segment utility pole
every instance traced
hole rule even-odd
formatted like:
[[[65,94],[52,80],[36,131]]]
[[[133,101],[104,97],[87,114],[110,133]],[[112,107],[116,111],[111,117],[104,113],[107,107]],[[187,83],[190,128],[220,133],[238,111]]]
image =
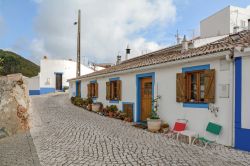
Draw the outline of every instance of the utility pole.
[[[77,36],[77,62],[76,73],[76,77],[78,77],[82,74],[80,73],[81,71],[81,63],[80,52],[81,46],[80,42],[81,26],[81,10],[78,10],[78,21],[73,24],[77,25],[76,24],[78,25]]]

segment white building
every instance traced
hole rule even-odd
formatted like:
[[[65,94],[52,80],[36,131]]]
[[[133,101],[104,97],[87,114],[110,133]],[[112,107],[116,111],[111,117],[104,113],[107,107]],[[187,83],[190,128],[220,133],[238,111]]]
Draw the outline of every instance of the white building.
[[[199,134],[203,133],[208,122],[214,122],[221,125],[223,129],[218,142],[222,144],[245,150],[250,150],[250,121],[248,117],[250,116],[250,105],[248,101],[250,98],[250,76],[248,73],[250,64],[250,43],[246,43],[250,33],[249,31],[244,31],[225,38],[219,41],[196,48],[191,48],[185,51],[169,51],[168,48],[125,61],[120,64],[104,70],[81,76],[80,78],[70,79],[70,96],[80,96],[83,98],[92,97],[95,102],[101,102],[105,105],[117,105],[120,110],[123,110],[124,106],[129,104],[133,109],[133,122],[145,121],[150,115],[152,108],[152,99],[158,95],[162,96],[159,102],[159,114],[161,119],[173,126],[175,121],[183,118],[188,120],[188,129],[194,131]],[[209,104],[218,107],[218,116],[211,112]]]
[[[54,60],[45,58],[41,60],[40,65],[40,71],[39,75],[28,79],[29,85],[28,84],[29,88],[30,95],[36,95],[50,93],[58,91],[62,91],[64,87],[68,87],[70,85],[67,81],[68,79],[76,77],[76,62],[75,62],[71,60]],[[93,72],[94,70],[86,66],[81,64],[81,74],[88,74]]]
[[[248,21],[247,21],[250,17],[250,9],[248,8],[242,8],[233,6],[229,6],[225,8],[210,16],[206,18],[200,22],[200,32],[201,38],[204,38],[217,36],[226,35],[230,34],[234,32],[234,28],[237,27],[239,31],[246,30],[248,26]]]

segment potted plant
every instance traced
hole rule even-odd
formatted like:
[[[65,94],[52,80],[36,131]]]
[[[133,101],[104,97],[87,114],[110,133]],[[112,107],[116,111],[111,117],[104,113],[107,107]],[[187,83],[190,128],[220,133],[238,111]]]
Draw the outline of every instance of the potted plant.
[[[159,119],[158,110],[158,101],[160,98],[160,96],[158,96],[153,100],[154,108],[152,111],[150,118],[147,119],[147,122],[148,130],[154,132],[159,131],[161,128],[161,124],[162,122],[160,118]]]
[[[92,106],[93,102],[92,98],[87,98],[88,107],[87,105],[87,107],[90,112],[92,110]]]
[[[116,105],[112,105],[108,107],[107,105],[107,108],[109,113],[109,117],[113,117],[117,110],[118,110]]]

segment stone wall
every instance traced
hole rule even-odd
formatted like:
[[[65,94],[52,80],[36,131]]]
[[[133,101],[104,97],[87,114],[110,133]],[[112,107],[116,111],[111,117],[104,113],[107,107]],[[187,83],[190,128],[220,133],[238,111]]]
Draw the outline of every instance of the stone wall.
[[[20,74],[13,74],[11,75],[5,76],[1,76],[0,79],[0,130],[4,131],[8,135],[12,135],[26,130],[29,129],[28,119],[29,99],[27,84],[24,77]]]

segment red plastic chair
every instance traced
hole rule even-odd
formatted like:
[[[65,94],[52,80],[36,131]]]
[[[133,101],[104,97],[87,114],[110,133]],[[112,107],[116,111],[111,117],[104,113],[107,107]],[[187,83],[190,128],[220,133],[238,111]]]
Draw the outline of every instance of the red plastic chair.
[[[180,133],[181,132],[185,130],[187,126],[188,120],[184,119],[177,119],[177,121],[176,121],[174,126],[173,129],[170,130],[170,137],[174,138],[176,136],[177,136],[177,138]]]

